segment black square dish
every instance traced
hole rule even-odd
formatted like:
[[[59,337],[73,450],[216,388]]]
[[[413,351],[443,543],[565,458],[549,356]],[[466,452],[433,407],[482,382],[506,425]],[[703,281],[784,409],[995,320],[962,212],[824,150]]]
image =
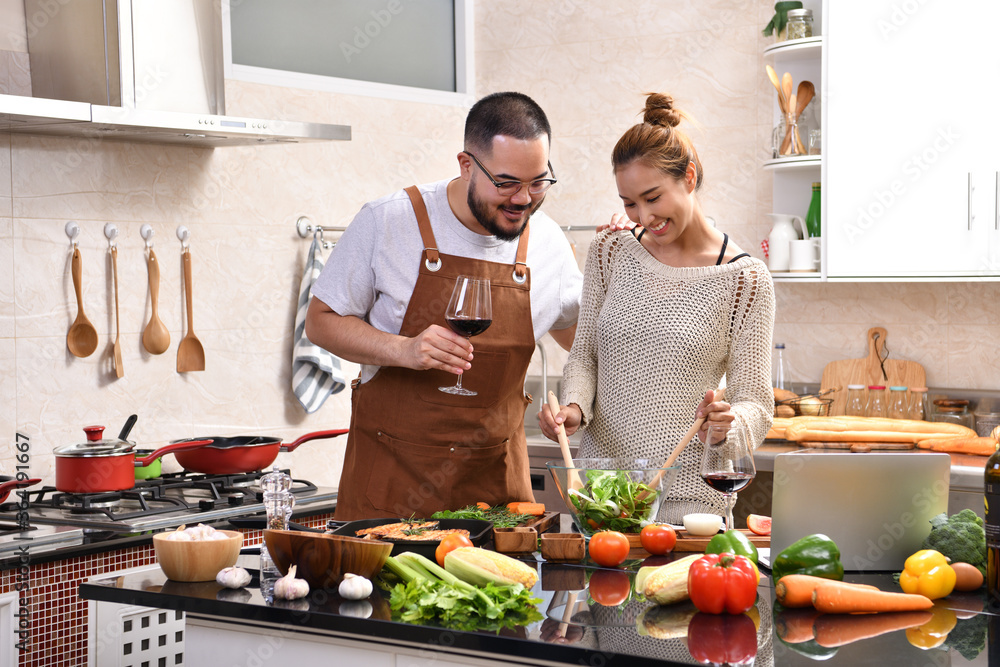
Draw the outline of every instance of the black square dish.
[[[474,519],[443,519],[437,520],[431,519],[428,521],[437,521],[441,530],[458,529],[466,529],[469,533],[469,538],[475,547],[481,546],[491,538],[493,525],[490,521]],[[327,524],[330,533],[358,538],[357,531],[393,523],[398,523],[402,519],[394,518],[381,518],[343,522],[332,520]],[[409,551],[417,553],[431,560],[435,560],[435,552],[441,540],[398,540],[379,538],[380,540],[392,543],[394,547],[389,555],[395,555],[404,551]],[[420,522],[425,520],[414,519],[413,522]]]

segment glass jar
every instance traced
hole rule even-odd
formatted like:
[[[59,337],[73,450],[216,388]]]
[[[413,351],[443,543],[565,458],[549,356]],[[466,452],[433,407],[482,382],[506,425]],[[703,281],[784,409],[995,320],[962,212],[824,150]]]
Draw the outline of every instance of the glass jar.
[[[775,353],[773,359],[773,367],[772,371],[773,377],[773,388],[786,389],[785,382],[785,373],[783,357],[783,352],[785,348],[785,343],[779,343],[775,345]]]
[[[813,19],[812,10],[808,9],[792,9],[787,12],[788,20],[786,30],[787,40],[802,39],[813,36]]]
[[[909,419],[916,420],[926,420],[929,412],[927,405],[927,387],[910,387],[911,398],[909,409]]]
[[[895,419],[907,419],[909,414],[909,408],[907,391],[907,387],[903,386],[891,386],[888,401],[888,417]]]
[[[845,412],[846,416],[866,416],[866,404],[864,395],[865,385],[853,384],[847,387],[848,391]]]
[[[887,414],[885,391],[885,386],[881,385],[868,385],[868,396],[866,406],[866,416],[871,417],[878,417],[885,418]]]
[[[969,404],[969,400],[941,399],[933,400],[934,410],[930,421],[960,424],[969,428],[974,428],[975,418],[968,408]]]

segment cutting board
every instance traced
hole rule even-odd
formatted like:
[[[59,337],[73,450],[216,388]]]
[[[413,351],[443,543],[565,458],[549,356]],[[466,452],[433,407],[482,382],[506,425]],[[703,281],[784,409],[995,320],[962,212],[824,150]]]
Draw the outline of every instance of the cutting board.
[[[839,386],[839,390],[827,395],[833,399],[830,409],[830,415],[845,415],[847,388],[848,384],[880,385],[891,386],[926,387],[926,376],[924,368],[917,362],[888,358],[886,353],[887,331],[881,327],[871,327],[867,333],[868,356],[864,358],[835,361],[827,364],[822,374],[821,391]]]
[[[703,552],[712,536],[695,536],[690,534],[684,530],[679,530],[678,535],[677,542],[673,550],[675,552]],[[759,548],[766,548],[770,546],[770,536],[763,536],[755,534],[745,529],[740,529],[740,532],[744,534],[749,540],[752,543]],[[639,533],[626,533],[631,548],[641,548],[641,543]]]

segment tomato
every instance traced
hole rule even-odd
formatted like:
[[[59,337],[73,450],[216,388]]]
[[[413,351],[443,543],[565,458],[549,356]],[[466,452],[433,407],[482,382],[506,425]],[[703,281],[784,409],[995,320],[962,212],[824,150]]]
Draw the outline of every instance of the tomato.
[[[652,555],[662,555],[672,551],[677,541],[677,535],[675,530],[669,525],[654,524],[649,524],[642,529],[640,533],[640,540],[643,548]]]
[[[451,534],[444,537],[440,542],[435,552],[435,556],[438,563],[441,567],[444,567],[444,559],[447,554],[453,550],[460,547],[470,547],[474,546],[470,539],[464,535],[460,534]]]
[[[772,519],[769,517],[751,514],[747,518],[747,526],[750,531],[758,535],[770,535],[771,531]]]
[[[605,567],[616,567],[626,560],[630,549],[628,538],[622,533],[615,531],[601,531],[594,534],[590,540],[588,550],[591,558],[598,564]]]
[[[591,598],[599,604],[606,606],[619,606],[627,600],[631,592],[631,582],[627,572],[620,570],[613,570],[595,569],[592,574],[589,583],[589,590]]]

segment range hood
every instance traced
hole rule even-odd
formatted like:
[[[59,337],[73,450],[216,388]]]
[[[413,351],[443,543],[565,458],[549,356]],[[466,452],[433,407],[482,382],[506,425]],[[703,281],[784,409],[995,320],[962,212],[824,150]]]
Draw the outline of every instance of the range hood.
[[[268,119],[226,116],[225,111],[220,2],[211,0],[60,0],[58,13],[47,12],[52,0],[24,0],[25,16],[47,16],[46,24],[27,30],[33,97],[0,95],[0,131],[213,147],[341,140],[351,139],[350,126]]]

